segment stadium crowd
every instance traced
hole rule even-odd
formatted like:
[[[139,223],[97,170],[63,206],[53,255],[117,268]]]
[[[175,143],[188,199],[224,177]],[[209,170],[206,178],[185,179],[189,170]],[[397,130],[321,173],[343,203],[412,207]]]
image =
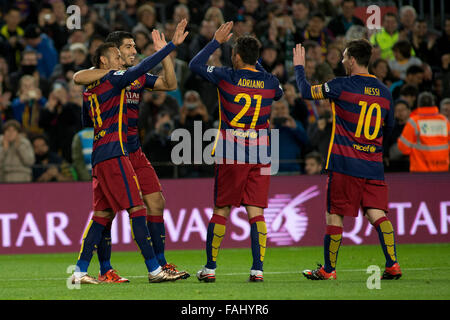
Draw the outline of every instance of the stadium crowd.
[[[303,100],[296,87],[291,49],[300,41],[306,49],[306,77],[312,85],[323,83],[338,76],[346,76],[341,60],[346,41],[366,37],[374,46],[369,70],[391,90],[395,104],[395,127],[392,135],[385,140],[385,171],[409,171],[409,158],[398,151],[397,142],[412,110],[417,107],[417,96],[424,91],[432,92],[441,113],[450,119],[450,18],[446,17],[444,26],[434,28],[410,6],[403,6],[383,15],[381,29],[371,30],[354,13],[359,1],[347,0],[211,0],[207,1],[189,0],[168,1],[112,0],[103,2],[99,11],[98,1],[78,0],[71,2],[61,0],[23,1],[1,1],[0,36],[0,182],[57,181],[85,181],[90,179],[83,143],[90,131],[81,127],[81,109],[83,88],[72,81],[73,73],[92,66],[91,58],[95,50],[113,30],[125,30],[133,33],[139,60],[155,52],[149,35],[155,27],[170,41],[177,24],[184,18],[188,19],[189,37],[172,53],[178,84],[176,91],[145,92],[142,102],[139,126],[143,150],[154,166],[160,178],[212,176],[213,166],[199,165],[171,166],[172,143],[170,136],[174,129],[184,128],[193,133],[195,121],[202,121],[202,130],[217,128],[219,119],[217,93],[213,85],[189,71],[188,62],[213,38],[215,30],[225,21],[234,21],[233,38],[248,34],[254,34],[261,42],[260,64],[269,72],[277,76],[284,89],[284,97],[272,106],[271,127],[280,129],[280,172],[291,174],[316,174],[321,172],[327,155],[332,126],[331,106],[328,100]],[[208,64],[215,66],[231,66],[232,40],[213,53]],[[68,30],[66,23],[68,16],[66,9],[71,3],[80,7],[81,29]],[[163,69],[159,66],[150,72],[157,75]]]

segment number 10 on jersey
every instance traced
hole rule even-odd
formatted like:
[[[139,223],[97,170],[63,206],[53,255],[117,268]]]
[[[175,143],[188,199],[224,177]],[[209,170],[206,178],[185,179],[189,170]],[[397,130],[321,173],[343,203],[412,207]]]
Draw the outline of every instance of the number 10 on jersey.
[[[364,137],[369,140],[375,139],[378,135],[381,125],[381,108],[379,104],[375,103],[371,104],[367,110],[368,103],[365,101],[360,101],[359,104],[361,106],[361,110],[355,134],[355,137],[360,137],[362,132],[363,131]],[[376,120],[374,130],[371,135],[370,130],[371,120],[374,112],[376,112]],[[364,126],[364,132],[363,130]]]

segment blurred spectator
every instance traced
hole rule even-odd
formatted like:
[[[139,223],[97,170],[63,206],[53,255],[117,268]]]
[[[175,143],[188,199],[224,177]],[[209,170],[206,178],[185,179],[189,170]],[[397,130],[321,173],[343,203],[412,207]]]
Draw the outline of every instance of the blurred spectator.
[[[41,91],[38,87],[35,78],[30,75],[23,75],[19,82],[18,97],[13,100],[11,105],[15,119],[21,123],[22,127],[27,134],[36,134],[44,132],[39,126],[39,118],[40,110],[45,106],[47,99],[43,97]]]
[[[50,151],[47,139],[43,134],[32,138],[32,143],[35,157],[35,161],[32,172],[33,172],[33,181],[37,182],[72,181],[73,179],[71,167],[56,153]]]
[[[185,62],[189,61],[190,54],[189,47],[189,46],[185,40],[183,43],[177,46],[177,50],[173,50],[171,54],[171,56],[174,52],[178,60],[180,60]],[[171,40],[176,29],[176,25],[171,19],[164,24],[164,34],[167,41]]]
[[[297,34],[303,34],[308,23],[308,19],[310,11],[309,4],[310,3],[306,0],[294,0],[292,4],[292,13],[293,21],[296,31]]]
[[[316,42],[320,45],[322,56],[326,57],[325,56],[327,52],[327,47],[331,41],[329,36],[328,31],[325,27],[325,18],[324,14],[320,12],[315,12],[310,18],[307,25],[306,29],[303,34],[303,40],[311,40]]]
[[[399,96],[401,88],[406,85],[410,85],[415,87],[419,90],[423,82],[424,76],[424,71],[422,67],[416,65],[412,65],[407,69],[405,78],[393,83],[390,88],[394,100],[395,100],[400,97]]]
[[[333,121],[331,111],[328,105],[325,110],[320,110],[319,115],[319,119],[315,123],[310,125],[307,132],[310,144],[314,150],[319,152],[325,160],[327,157],[328,151],[332,130],[332,123]],[[321,104],[329,104],[329,102],[325,100],[321,100]]]
[[[203,124],[203,129],[207,129],[211,127],[210,122],[208,111],[206,107],[203,103],[198,92],[193,90],[190,90],[185,93],[183,101],[183,105],[180,110],[180,116],[178,122],[179,127],[188,129],[191,133],[195,132],[193,130],[195,121],[201,121]]]
[[[319,152],[315,151],[308,153],[305,157],[305,166],[304,168],[305,174],[310,175],[317,175],[322,173],[323,167],[324,163],[323,165],[324,160],[322,156]]]
[[[138,31],[143,31],[147,33],[147,34],[151,34],[152,30],[155,28],[162,30],[162,26],[157,23],[156,14],[155,10],[153,6],[149,4],[144,4],[139,7],[137,11],[137,16],[138,22],[136,26],[132,28],[132,33],[136,33]]]
[[[397,15],[391,12],[387,12],[383,17],[382,26],[382,30],[374,34],[370,38],[370,42],[381,49],[381,57],[389,61],[394,58],[392,50],[393,45],[398,42],[399,38]]]
[[[279,168],[279,172],[300,172],[302,171],[300,162],[303,149],[308,144],[308,138],[305,130],[302,124],[291,117],[289,113],[289,106],[286,100],[282,98],[278,101],[274,101],[272,105],[272,111],[270,123],[271,125],[271,129],[279,129],[279,157],[280,163]]]
[[[306,104],[301,98],[300,94],[297,91],[295,86],[288,82],[283,85],[284,97],[288,103],[291,116],[297,121],[301,122],[304,128],[307,129],[309,123],[315,122],[316,118],[314,114],[310,115]]]
[[[283,63],[281,59],[279,59],[278,54],[277,48],[270,43],[262,48],[261,57],[261,64],[266,71],[273,74],[279,79],[280,83],[285,83],[287,80],[287,73]]]
[[[344,36],[351,26],[356,25],[361,26],[365,26],[362,20],[358,18],[354,15],[356,6],[356,0],[343,0],[341,3],[342,14],[339,14],[328,23],[328,28],[334,37]]]
[[[388,62],[385,59],[379,58],[372,63],[370,67],[370,73],[374,75],[382,82],[387,86],[388,86],[389,88],[392,83],[392,78]]]
[[[237,10],[237,8],[232,2],[224,0],[211,0],[211,1],[210,5],[206,3],[205,7],[204,11],[205,11],[210,7],[215,7],[221,10],[223,17],[225,21],[230,21],[235,17]]]
[[[416,107],[416,103],[419,92],[419,90],[417,86],[411,85],[405,85],[400,89],[399,94],[400,94],[399,99],[401,100],[405,100],[410,108],[411,109],[415,109]]]
[[[53,41],[44,33],[42,33],[41,29],[36,25],[28,25],[25,30],[24,35],[25,42],[27,46],[26,49],[31,48],[37,51],[40,55],[38,60],[38,64],[37,68],[39,72],[41,77],[48,79],[51,75],[55,66],[58,62],[58,54],[53,44]]]
[[[440,104],[440,113],[446,116],[449,121],[450,121],[450,98],[446,98],[442,100]]]
[[[407,101],[399,99],[395,101],[394,108],[394,116],[395,120],[393,129],[390,135],[383,138],[384,160],[386,171],[393,172],[405,172],[409,171],[409,157],[402,154],[398,148],[397,141],[401,134],[409,118],[411,111]]]
[[[203,20],[201,24],[201,29],[200,27],[199,33],[194,36],[190,44],[189,48],[191,56],[190,58],[192,58],[209,42],[214,38],[214,34],[217,29],[214,21]],[[224,65],[228,66],[232,66],[231,59],[231,45],[227,43],[223,43],[220,47],[222,51],[221,61]]]
[[[173,178],[175,166],[163,165],[165,164],[158,165],[158,163],[165,163],[167,164],[172,162],[171,155],[172,147],[171,134],[174,129],[174,122],[169,113],[162,110],[157,116],[157,117],[154,129],[147,134],[143,140],[143,151],[151,161],[159,178]]]
[[[0,182],[32,182],[32,170],[31,168],[35,160],[32,146],[29,140],[21,132],[21,126],[19,122],[15,120],[9,120],[3,124],[4,135],[0,135]]]
[[[262,21],[266,18],[267,14],[264,9],[259,0],[244,0],[242,1],[242,5],[238,10],[238,14],[243,16],[245,15],[249,15],[253,17],[256,21]]]
[[[163,111],[169,113],[172,118],[179,114],[179,106],[176,99],[168,95],[166,91],[154,91],[150,92],[145,92],[140,106],[140,112],[138,121],[139,123],[141,141],[153,128],[156,123],[157,114]]]
[[[443,32],[441,36],[436,41],[434,48],[437,57],[442,57],[445,55],[450,54],[450,16],[446,16],[445,23]]]
[[[180,111],[180,115],[176,127],[188,130],[192,138],[195,138],[196,127],[200,126],[201,130],[202,136],[206,130],[212,127],[212,124],[206,107],[200,97],[199,93],[189,89],[184,96],[184,103]],[[195,144],[191,142],[191,159],[190,163],[195,165],[185,166],[181,166],[179,169],[181,177],[195,177],[208,176],[212,174],[211,168],[202,165],[194,164],[194,153],[198,150],[195,150]],[[206,147],[207,143],[202,139],[202,151]]]
[[[310,6],[310,11],[313,12],[320,12],[324,14],[326,16],[333,17],[337,16],[338,10],[338,6],[335,6],[332,1],[328,0],[309,0]]]
[[[75,70],[75,62],[74,55],[69,46],[65,45],[61,50],[59,55],[59,59],[60,63],[56,65],[50,79],[51,82],[58,80],[65,82],[69,82],[72,78]]]
[[[221,10],[219,8],[215,7],[210,7],[205,13],[204,18],[205,20],[210,21],[214,21],[215,23],[216,29],[220,27],[225,21]]]
[[[44,96],[47,96],[49,92],[50,84],[48,80],[40,76],[38,69],[38,53],[34,50],[25,50],[22,55],[21,63],[19,69],[15,72],[11,74],[9,79],[12,92],[16,94],[19,89],[19,82],[21,78],[25,75],[29,75],[33,77],[38,85],[39,88]]]
[[[75,70],[79,70],[86,69],[92,66],[92,64],[88,59],[88,50],[87,48],[84,44],[80,43],[75,43],[70,45],[70,51],[72,52],[74,59]]]
[[[436,64],[439,65],[439,60],[435,58],[433,48],[437,38],[436,34],[429,32],[428,29],[427,21],[423,19],[418,19],[415,23],[412,31],[408,39],[411,44],[416,56],[428,64],[435,66]]]
[[[38,25],[40,28],[41,32],[45,33],[49,38],[53,40],[54,46],[57,51],[61,50],[61,48],[65,45],[67,41],[66,34],[67,29],[59,24],[53,11],[52,5],[48,3],[44,3],[41,8],[38,14]]]
[[[406,39],[411,36],[411,34],[413,31],[417,16],[417,13],[414,7],[407,5],[405,5],[400,8],[399,12],[400,26],[399,25],[400,37],[402,39]]]
[[[50,0],[49,3],[51,4],[53,13],[54,13],[56,22],[61,26],[66,26],[67,18],[66,6],[63,0]]]
[[[346,76],[346,72],[342,62],[343,57],[341,49],[336,45],[331,44],[328,48],[327,56],[326,57],[326,61],[331,68],[332,68],[334,76],[338,77],[342,76]]]
[[[446,117],[439,113],[439,109],[436,107],[433,95],[429,92],[422,92],[418,98],[418,108],[413,111],[398,140],[398,149],[405,155],[410,156],[410,172],[448,172],[450,163],[449,159],[450,143],[450,122]]]
[[[122,30],[126,31],[131,32],[132,28],[137,25],[137,18],[138,0],[126,0],[124,1],[109,1],[108,6],[111,10],[108,11],[109,15],[108,19],[110,23],[115,26],[120,26]],[[114,27],[113,29],[119,29]]]
[[[1,129],[3,123],[8,120],[13,118],[13,112],[11,106],[11,101],[12,93],[9,87],[5,78],[7,77],[7,65],[2,65],[5,63],[4,59],[0,57],[0,70],[1,68],[0,75],[0,133]]]
[[[86,57],[86,61],[90,66],[92,63],[92,59],[95,54],[96,49],[103,43],[105,42],[105,38],[102,37],[98,35],[94,35],[89,41],[88,52],[87,59]],[[78,68],[75,66],[75,71],[78,71],[79,67]],[[75,61],[74,60],[74,65],[75,65]]]
[[[49,137],[48,141],[50,150],[59,154],[68,162],[72,161],[71,150],[71,145],[74,134],[81,129],[81,105],[68,100],[70,99],[66,88],[62,85],[57,83],[50,94],[44,109],[41,110],[39,121],[39,126],[44,129],[45,134]],[[79,86],[72,84],[71,88],[78,96],[82,97],[82,91]]]
[[[71,162],[77,177],[76,181],[90,181],[92,177],[92,169],[91,158],[93,142],[94,130],[93,128],[84,128],[75,134],[72,141],[71,148],[72,159]]]
[[[144,31],[140,30],[142,31],[138,31],[133,34],[136,46],[136,50],[140,55],[144,50],[145,46],[151,41],[150,38],[149,34]],[[164,32],[165,37],[168,42],[171,38],[172,37],[167,34],[167,29],[165,29]]]
[[[9,9],[5,16],[5,24],[0,28],[0,33],[8,42],[10,46],[13,59],[11,59],[12,64],[10,66],[10,70],[11,72],[15,71],[20,63],[21,59],[21,51],[23,50],[24,46],[23,42],[24,30],[19,26],[21,22],[21,16],[19,8],[13,6],[9,8]]]
[[[394,57],[394,59],[389,60],[389,66],[392,73],[395,78],[401,79],[405,79],[406,75],[406,70],[411,66],[415,65],[420,66],[422,65],[422,61],[418,58],[414,56],[411,56],[411,52],[412,48],[410,43],[406,40],[400,40],[393,46],[392,50]]]

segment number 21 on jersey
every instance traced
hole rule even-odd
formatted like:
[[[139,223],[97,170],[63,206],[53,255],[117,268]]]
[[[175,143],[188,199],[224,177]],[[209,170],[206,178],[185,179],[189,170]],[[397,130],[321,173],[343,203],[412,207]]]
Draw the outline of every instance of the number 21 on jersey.
[[[245,104],[244,106],[236,116],[231,120],[230,124],[236,127],[240,128],[244,128],[245,124],[244,123],[240,123],[239,121],[247,112],[252,102],[252,97],[249,95],[245,93],[240,93],[235,96],[234,102],[239,103],[241,99],[245,99]],[[261,105],[262,100],[262,96],[260,95],[254,95],[253,98],[254,99],[256,100],[256,104],[254,112],[250,126],[250,129],[254,129],[259,116]]]

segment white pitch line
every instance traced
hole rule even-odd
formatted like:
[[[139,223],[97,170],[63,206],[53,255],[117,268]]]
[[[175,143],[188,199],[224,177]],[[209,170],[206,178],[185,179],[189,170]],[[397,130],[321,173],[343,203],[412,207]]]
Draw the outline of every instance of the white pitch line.
[[[0,279],[0,281],[6,282],[7,281],[56,281],[67,280],[69,276],[65,278],[44,278],[36,279],[38,278],[22,279],[13,278],[11,279]],[[450,270],[450,267],[434,267],[432,268],[402,268],[403,271],[407,270],[408,271],[423,271],[446,270]],[[302,270],[298,270],[294,271],[290,271],[276,272],[265,271],[264,274],[298,274],[302,272]],[[338,272],[366,272],[366,269],[339,269]],[[250,274],[247,272],[245,273],[231,273],[217,274],[220,276],[229,276],[246,275]],[[127,276],[127,278],[147,278],[147,276],[142,276]]]

